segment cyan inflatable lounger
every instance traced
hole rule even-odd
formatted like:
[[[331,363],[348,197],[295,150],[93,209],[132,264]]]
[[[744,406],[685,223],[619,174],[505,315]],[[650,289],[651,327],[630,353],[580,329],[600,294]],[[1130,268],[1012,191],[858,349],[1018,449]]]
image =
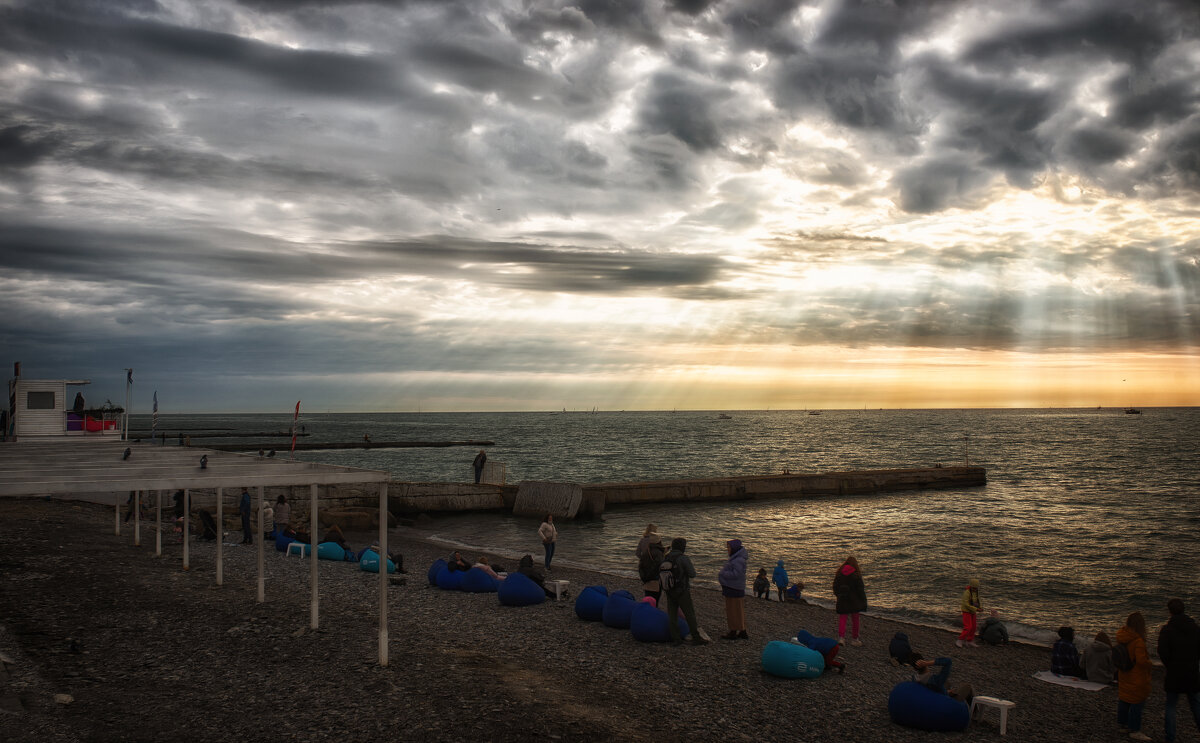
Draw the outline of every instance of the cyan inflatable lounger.
[[[894,722],[909,727],[930,731],[960,731],[966,729],[970,721],[970,711],[967,704],[944,694],[938,692],[916,681],[906,681],[898,684],[891,691],[888,702],[889,715]]]
[[[608,596],[608,589],[602,585],[594,585],[583,588],[576,599],[574,606],[575,612],[579,618],[588,621],[602,621],[603,613]]]
[[[367,572],[379,573],[379,554],[374,550],[367,549],[363,554],[359,563],[360,569]],[[396,572],[396,564],[388,558],[387,563],[387,572],[392,573]]]
[[[497,592],[500,605],[519,607],[530,606],[543,603],[546,597],[544,590],[525,574],[518,572],[510,573],[500,584]]]
[[[824,672],[824,658],[820,653],[802,645],[781,641],[770,641],[762,652],[761,661],[763,670],[769,674],[785,678],[817,678]]]

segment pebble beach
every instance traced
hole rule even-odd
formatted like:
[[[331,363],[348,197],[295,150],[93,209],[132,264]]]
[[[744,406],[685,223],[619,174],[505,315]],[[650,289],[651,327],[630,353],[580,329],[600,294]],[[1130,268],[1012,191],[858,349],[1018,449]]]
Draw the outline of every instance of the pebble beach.
[[[421,539],[421,528],[401,529],[388,539],[391,550],[402,552],[407,573],[389,587],[389,666],[377,665],[378,577],[348,563],[320,562],[320,630],[309,629],[309,561],[267,551],[265,603],[256,603],[256,550],[235,544],[240,534],[226,536],[224,586],[215,584],[215,544],[192,541],[189,570],[183,570],[178,536],[164,532],[162,557],[155,556],[153,525],[142,524],[142,547],[133,546],[132,521],[114,536],[111,508],[78,502],[12,498],[1,502],[0,569],[0,741],[312,740],[497,741],[610,739],[636,741],[798,740],[890,742],[939,740],[1095,741],[1128,739],[1116,730],[1116,687],[1094,692],[1049,684],[1031,677],[1049,666],[1049,648],[1023,644],[959,649],[951,632],[863,616],[862,645],[840,651],[847,671],[810,680],[786,680],[762,673],[759,656],[769,640],[787,640],[803,627],[816,635],[835,636],[836,615],[821,607],[746,599],[750,639],[726,641],[722,598],[716,590],[693,590],[699,621],[714,642],[705,646],[640,643],[628,632],[577,619],[572,601],[584,585],[600,584],[642,595],[634,579],[557,566],[548,577],[570,581],[571,599],[522,608],[500,607],[495,595],[444,591],[428,586],[426,570],[447,548]],[[886,709],[889,690],[912,673],[888,663],[887,642],[900,630],[925,657],[950,656],[954,662],[951,683],[970,682],[977,693],[1014,701],[1006,736],[1001,738],[995,709],[960,733],[930,733],[893,724]],[[1162,741],[1162,670],[1156,666],[1153,691],[1145,710],[1143,732]],[[1180,740],[1197,739],[1189,721],[1181,719]],[[1152,644],[1164,614],[1148,617]],[[365,534],[348,536],[356,548],[372,540]],[[560,544],[557,557],[569,556],[570,544]],[[1114,630],[1124,617],[1114,608]]]

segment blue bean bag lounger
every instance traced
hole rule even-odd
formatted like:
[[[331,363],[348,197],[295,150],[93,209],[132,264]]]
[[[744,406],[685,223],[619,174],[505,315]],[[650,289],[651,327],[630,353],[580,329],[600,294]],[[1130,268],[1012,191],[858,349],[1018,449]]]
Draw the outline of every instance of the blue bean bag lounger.
[[[608,596],[608,589],[602,585],[586,586],[575,599],[574,610],[578,617],[587,621],[602,621],[603,613]]]
[[[474,567],[464,573],[460,582],[460,590],[473,593],[497,592],[500,582],[487,573],[481,568]]]
[[[544,589],[523,573],[516,572],[509,574],[500,584],[497,592],[500,605],[519,607],[544,603],[546,597]]]
[[[448,566],[443,566],[438,572],[436,579],[437,586],[444,590],[460,590],[460,585],[465,572],[454,570],[450,570]]]
[[[319,543],[317,549],[318,559],[338,561],[345,561],[346,553],[345,549],[335,542]]]
[[[281,533],[275,537],[275,549],[280,552],[286,552],[288,545],[296,540]]]
[[[363,552],[359,563],[360,569],[367,572],[379,573],[379,554],[374,550],[369,549]],[[387,573],[396,573],[396,565],[392,560],[387,559]]]
[[[961,731],[968,727],[970,720],[970,712],[967,704],[949,696],[938,692],[916,681],[906,681],[898,684],[891,691],[888,702],[889,715],[894,722],[904,726],[930,731]]]
[[[428,584],[435,587],[438,585],[437,580],[437,576],[441,569],[447,568],[447,564],[445,560],[439,559],[432,564],[427,574]]]
[[[667,614],[650,603],[638,602],[633,609],[630,618],[630,629],[633,636],[636,640],[644,642],[666,642],[670,641],[669,627]],[[681,638],[686,637],[689,631],[686,621],[680,616],[677,620]]]
[[[770,641],[764,649],[761,656],[762,669],[769,674],[785,678],[818,678],[824,670],[824,659],[821,654],[805,646],[783,641]]]
[[[624,590],[619,590],[610,594],[605,604],[602,614],[602,621],[606,626],[621,629],[629,629],[631,614],[637,603],[632,594]]]

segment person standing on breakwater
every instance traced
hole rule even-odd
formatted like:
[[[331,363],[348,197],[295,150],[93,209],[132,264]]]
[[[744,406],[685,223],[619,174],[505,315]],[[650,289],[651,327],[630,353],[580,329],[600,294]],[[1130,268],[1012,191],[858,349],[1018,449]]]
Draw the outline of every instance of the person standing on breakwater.
[[[659,570],[665,554],[660,535],[656,531],[656,526],[650,522],[637,546],[635,553],[638,558],[638,568],[639,576],[643,583],[643,588],[645,596],[654,598],[657,606],[661,599],[661,593],[659,579]]]
[[[682,643],[676,618],[681,610],[688,625],[692,644],[697,645],[707,644],[708,640],[701,636],[690,591],[690,580],[696,576],[696,571],[689,557],[684,554],[687,543],[685,538],[677,537],[672,540],[670,550],[666,555],[662,566],[665,571],[669,562],[672,567],[671,571],[675,577],[675,586],[666,590],[666,612],[669,618],[668,623],[669,636],[674,644]]]
[[[1170,618],[1160,631],[1158,639],[1158,654],[1165,668],[1164,687],[1166,698],[1164,717],[1164,730],[1167,743],[1174,743],[1176,732],[1176,709],[1179,696],[1185,694],[1196,726],[1200,731],[1200,669],[1200,629],[1195,621],[1184,613],[1185,607],[1181,599],[1174,598],[1167,602]]]
[[[473,464],[475,480],[475,484],[480,484],[482,473],[487,459],[487,455],[483,449],[480,449],[474,459]]]
[[[551,563],[555,549],[557,537],[557,531],[553,523],[553,518],[552,514],[547,514],[544,519],[538,530],[538,534],[542,541],[545,553],[545,569],[551,570]]]
[[[976,579],[971,579],[964,590],[960,603],[960,608],[962,619],[963,629],[955,643],[957,647],[977,647],[975,640],[978,613],[981,607],[978,591],[980,582]]]
[[[274,524],[276,533],[279,534],[288,528],[290,523],[290,504],[288,503],[285,495],[280,494],[277,499],[274,509]]]
[[[748,552],[739,539],[731,539],[726,544],[729,557],[726,563],[721,569],[718,576],[725,602],[726,615],[729,631],[722,639],[748,639],[745,616],[745,604],[746,568],[748,560]]]
[[[845,634],[848,616],[852,625],[852,634],[851,645],[861,646],[863,642],[859,639],[860,625],[860,612],[867,610],[867,600],[862,572],[854,555],[850,555],[838,570],[834,579],[832,589],[836,597],[836,611],[839,615],[838,624],[838,643],[845,645]]]
[[[1151,665],[1145,641],[1146,627],[1144,616],[1139,612],[1134,612],[1128,616],[1126,623],[1116,634],[1116,641],[1127,646],[1129,654],[1134,664],[1130,670],[1118,670],[1118,704],[1117,713],[1118,723],[1122,732],[1128,732],[1132,739],[1142,741],[1152,740],[1146,735],[1141,733],[1142,713],[1151,688]]]

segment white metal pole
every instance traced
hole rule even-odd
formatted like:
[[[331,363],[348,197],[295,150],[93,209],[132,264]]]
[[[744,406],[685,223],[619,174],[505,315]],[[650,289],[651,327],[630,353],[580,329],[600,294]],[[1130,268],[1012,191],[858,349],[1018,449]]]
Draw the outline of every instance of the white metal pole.
[[[223,517],[223,488],[219,486],[216,490],[217,533],[216,556],[216,584],[220,587],[223,583],[223,528],[224,524]]]
[[[318,570],[318,557],[317,553],[318,541],[318,513],[317,508],[318,484],[310,484],[310,491],[310,591],[311,595],[310,616],[310,627],[315,630],[319,627]]]
[[[141,546],[140,539],[140,515],[141,491],[135,491],[134,504],[133,503],[135,524],[134,541],[135,546]]]
[[[380,483],[379,510],[380,531],[379,540],[381,553],[379,557],[380,570],[379,595],[379,644],[378,651],[380,666],[388,666],[388,631],[387,618],[388,598],[387,589],[388,583],[386,558],[387,552],[387,528],[388,524],[387,493],[387,482]]]
[[[265,585],[264,562],[264,555],[263,546],[260,542],[257,554],[257,569],[258,573],[257,596],[257,602],[261,603],[265,602]],[[260,485],[257,487],[258,499],[262,503],[264,487]]]
[[[161,510],[162,504],[161,498],[162,494],[162,490],[156,490],[156,497],[157,501],[156,508],[156,556],[161,556],[162,552]]]
[[[184,510],[182,536],[183,544],[182,557],[184,570],[190,570],[189,555],[190,515],[190,489],[184,489]]]
[[[127,375],[125,408],[123,413],[122,440],[128,441],[129,417],[129,411],[131,404],[131,375],[132,369],[126,368]]]
[[[264,491],[263,487],[257,487],[258,505],[258,515],[259,533],[256,537],[257,547],[256,559],[260,566],[264,565],[265,541],[262,536]]]

